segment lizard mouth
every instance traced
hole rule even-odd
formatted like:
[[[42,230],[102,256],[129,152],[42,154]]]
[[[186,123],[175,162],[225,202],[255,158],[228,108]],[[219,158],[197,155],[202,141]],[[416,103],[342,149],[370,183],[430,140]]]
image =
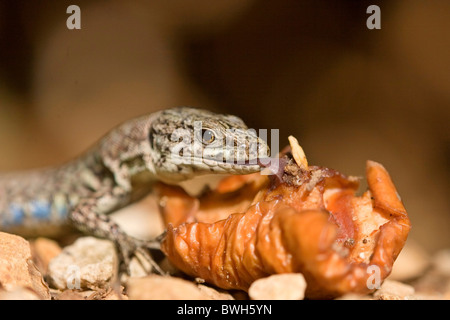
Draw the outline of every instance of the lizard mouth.
[[[213,158],[203,157],[202,160],[205,160],[206,163],[210,162],[214,162],[216,163],[233,165],[238,166],[258,166],[262,168],[270,166],[270,162],[274,159],[268,157],[262,158],[257,158],[242,160],[232,160],[234,161],[220,159],[220,160]]]
[[[176,155],[172,155],[171,161],[176,164],[183,166],[194,167],[199,171],[223,173],[248,174],[260,171],[267,167],[270,167],[271,159],[266,157],[264,158],[240,159],[233,159],[229,160],[220,158],[221,159],[210,157],[185,157]]]
[[[247,160],[231,161],[226,161],[214,159],[203,158],[203,163],[210,167],[215,167],[215,172],[232,173],[234,170],[234,173],[244,174],[248,174],[265,170],[265,175],[277,174],[279,165],[279,158],[274,159],[274,158],[265,157],[263,158],[256,158]]]

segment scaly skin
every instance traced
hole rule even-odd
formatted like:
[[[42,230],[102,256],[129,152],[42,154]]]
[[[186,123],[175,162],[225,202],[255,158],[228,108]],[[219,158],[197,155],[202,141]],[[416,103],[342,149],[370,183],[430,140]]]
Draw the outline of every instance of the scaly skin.
[[[268,150],[267,144],[249,131],[242,120],[234,116],[217,114],[204,110],[182,107],[157,112],[127,121],[111,131],[86,153],[74,160],[59,167],[16,173],[0,174],[0,230],[26,235],[43,235],[62,226],[70,224],[87,233],[114,241],[117,245],[124,262],[128,266],[130,256],[144,248],[158,247],[157,241],[142,241],[129,236],[114,222],[109,218],[108,214],[139,199],[150,191],[154,182],[177,183],[201,174],[212,173],[247,174],[262,169],[255,159],[267,156]],[[152,260],[147,254],[146,259]]]

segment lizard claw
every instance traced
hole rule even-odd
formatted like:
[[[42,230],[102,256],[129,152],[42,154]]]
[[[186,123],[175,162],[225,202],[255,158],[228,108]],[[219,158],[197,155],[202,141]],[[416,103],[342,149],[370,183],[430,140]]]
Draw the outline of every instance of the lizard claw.
[[[123,261],[123,266],[125,269],[127,274],[131,277],[131,257],[134,256],[138,261],[147,274],[151,274],[149,273],[155,272],[162,275],[166,275],[166,271],[165,273],[158,264],[153,258],[149,250],[154,249],[160,250],[160,244],[159,240],[145,241],[128,236],[127,236],[117,241],[118,249]]]
[[[161,269],[161,268],[151,256],[148,251],[149,250],[145,250],[143,247],[138,247],[136,250],[135,255],[143,267],[144,266],[150,264],[150,265],[155,272],[161,275],[167,275],[167,273]],[[143,261],[140,260],[142,259]]]

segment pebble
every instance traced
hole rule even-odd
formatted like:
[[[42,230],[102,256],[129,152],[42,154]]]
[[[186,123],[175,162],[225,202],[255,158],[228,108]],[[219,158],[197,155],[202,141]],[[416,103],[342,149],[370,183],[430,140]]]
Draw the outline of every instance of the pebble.
[[[61,292],[54,292],[53,296],[55,300],[126,300],[129,298],[123,294],[123,287],[121,287],[116,290],[111,289],[113,288],[108,289],[88,290],[84,291],[74,290],[65,290]]]
[[[373,300],[371,296],[361,294],[353,293],[348,293],[335,299],[336,300]]]
[[[6,299],[5,295],[17,295],[21,296],[25,299],[30,298],[33,294],[36,298],[47,300],[51,298],[49,289],[38,269],[36,267],[32,259],[30,245],[24,238],[11,234],[0,232],[0,288],[8,293],[2,292],[2,296]]]
[[[408,239],[405,246],[400,253],[395,262],[393,266],[393,269],[388,279],[392,280],[401,281],[405,281],[413,279],[421,276],[424,272],[430,265],[430,258],[425,249],[412,239]]]
[[[145,277],[133,278],[128,279],[127,286],[127,293],[130,300],[212,300],[209,294],[203,292],[192,282],[178,278],[156,275],[150,275]]]
[[[374,299],[385,300],[406,300],[415,299],[414,295],[416,290],[411,286],[397,281],[391,280],[385,280],[381,286],[373,295]]]
[[[156,197],[152,193],[139,201],[131,204],[117,211],[110,215],[111,219],[120,225],[120,226],[128,235],[141,239],[153,239],[164,232],[164,223],[160,213]]]
[[[253,300],[303,300],[306,288],[306,282],[302,274],[298,273],[288,273],[286,274],[277,274],[264,278],[259,279],[252,283],[248,291],[249,297]]]
[[[431,266],[420,278],[416,279],[413,284],[417,292],[422,295],[430,295],[434,296],[437,295],[444,299],[450,299],[450,249],[443,249],[433,254],[431,261]]]
[[[59,289],[88,289],[107,288],[116,279],[118,266],[118,259],[114,244],[111,241],[99,239],[92,237],[82,237],[69,246],[65,247],[62,252],[49,263],[48,270],[49,280],[52,285]]]
[[[435,271],[440,275],[444,277],[449,277],[450,279],[450,249],[445,249],[437,252],[433,257],[432,261],[432,265]]]
[[[198,284],[198,289],[212,300],[234,300],[233,296],[229,293],[225,291],[220,291],[214,288],[202,284]]]
[[[130,261],[129,267],[130,273],[129,277],[143,277],[151,273],[152,271],[152,267],[151,263],[147,260],[143,259],[138,259],[138,257],[137,256],[133,256]],[[128,278],[128,274],[124,273],[123,272],[122,276],[125,280],[126,279]],[[140,252],[135,254],[140,255]]]
[[[56,241],[46,238],[40,237],[31,242],[31,249],[32,255],[37,267],[44,275],[47,274],[49,264],[52,259],[61,253],[62,249]]]
[[[33,291],[27,288],[21,287],[17,287],[11,291],[1,290],[0,291],[0,300],[41,300],[41,298]]]

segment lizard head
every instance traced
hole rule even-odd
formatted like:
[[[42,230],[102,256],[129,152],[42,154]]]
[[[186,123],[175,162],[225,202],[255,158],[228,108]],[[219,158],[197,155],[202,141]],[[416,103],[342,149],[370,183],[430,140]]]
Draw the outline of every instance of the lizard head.
[[[185,107],[163,110],[152,123],[149,129],[149,140],[154,170],[160,180],[168,182],[175,182],[189,178],[199,174],[216,173],[245,174],[256,172],[261,170],[259,159],[268,157],[269,149],[266,142],[257,136],[256,131],[248,128],[240,118],[232,115],[217,114],[206,110]]]

